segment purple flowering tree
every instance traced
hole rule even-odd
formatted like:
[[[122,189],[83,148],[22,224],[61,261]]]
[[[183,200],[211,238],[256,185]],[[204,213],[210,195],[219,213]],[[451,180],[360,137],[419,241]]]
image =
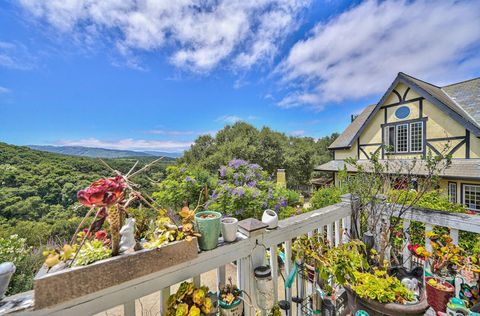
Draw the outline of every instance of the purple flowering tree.
[[[207,204],[207,209],[218,211],[224,214],[242,219],[251,217],[260,218],[265,209],[272,209],[280,213],[284,211],[289,207],[298,202],[298,194],[292,191],[282,188],[276,186],[276,184],[258,164],[252,164],[244,160],[234,159],[229,162],[227,166],[220,167],[219,172],[219,181],[218,185],[211,193],[210,199]]]

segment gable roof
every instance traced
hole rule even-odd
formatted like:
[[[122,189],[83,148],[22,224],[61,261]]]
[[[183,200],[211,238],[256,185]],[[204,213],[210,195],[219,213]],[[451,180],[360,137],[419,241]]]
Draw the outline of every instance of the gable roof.
[[[400,72],[387,91],[376,105],[367,107],[358,118],[354,120],[338,138],[340,142],[334,141],[329,147],[329,149],[335,149],[350,148],[357,139],[365,127],[380,109],[388,97],[399,83],[403,83],[415,91],[421,96],[438,107],[473,133],[475,136],[480,137],[480,78],[473,79],[442,87],[437,86]],[[363,115],[362,120],[356,121]]]
[[[344,131],[342,134],[338,136],[335,140],[328,148],[347,148],[351,146],[351,141],[357,133],[367,120],[370,115],[376,107],[376,104],[372,104],[374,105],[367,106],[354,120]]]

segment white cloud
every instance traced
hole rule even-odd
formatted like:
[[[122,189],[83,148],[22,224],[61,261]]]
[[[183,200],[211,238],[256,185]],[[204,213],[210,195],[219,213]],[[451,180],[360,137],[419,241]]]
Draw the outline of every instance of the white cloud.
[[[289,92],[277,105],[284,107],[306,105],[320,108],[327,102],[357,99],[385,91],[398,72],[402,71],[437,84],[441,84],[474,76],[475,72],[480,70],[480,57],[478,53],[480,40],[480,1],[430,1],[426,0],[404,1],[367,1],[347,11],[325,23],[316,24],[306,39],[296,43],[277,69]]]
[[[145,132],[149,134],[165,135],[177,137],[178,136],[196,136],[208,134],[213,135],[217,132],[215,131],[199,131],[189,130],[185,131],[175,130],[170,130],[152,129],[154,130],[149,130]]]
[[[56,143],[56,145],[71,146],[80,146],[101,148],[135,150],[154,150],[172,152],[180,152],[189,148],[192,142],[188,141],[157,140],[134,139],[130,138],[118,140],[101,140],[94,138],[85,138],[87,139],[73,140],[61,140]]]
[[[243,121],[244,120],[240,117],[235,115],[224,115],[222,116],[217,118],[216,121],[218,122],[222,122],[228,124],[233,124],[239,121]]]
[[[0,41],[0,67],[19,70],[29,70],[34,68],[34,59],[28,51],[27,47],[21,43],[15,42],[10,42]]]
[[[11,91],[11,90],[5,87],[0,86],[0,94],[10,93]]]
[[[135,50],[155,51],[166,47],[171,54],[170,59],[174,65],[196,71],[209,71],[225,61],[233,60],[227,65],[238,68],[248,68],[257,63],[271,61],[284,39],[297,25],[297,16],[309,4],[309,0],[220,0],[216,1],[190,0],[167,1],[147,0],[105,0],[101,1],[81,0],[19,0],[23,7],[36,18],[47,22],[62,33],[90,41],[94,38],[100,38],[104,41],[111,40],[119,51],[129,57]]]
[[[289,134],[292,136],[296,136],[297,137],[302,136],[306,133],[305,132],[304,130],[293,130],[295,131],[291,131]]]

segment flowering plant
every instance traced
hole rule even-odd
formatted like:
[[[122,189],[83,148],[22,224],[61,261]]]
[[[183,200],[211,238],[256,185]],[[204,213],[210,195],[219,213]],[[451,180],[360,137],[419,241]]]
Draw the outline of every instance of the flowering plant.
[[[220,167],[219,172],[219,184],[211,194],[206,207],[210,210],[219,211],[227,215],[242,218],[254,217],[259,218],[265,209],[272,209],[279,213],[286,209],[290,205],[297,203],[300,196],[292,191],[283,188],[277,187],[264,170],[257,164],[252,164],[244,160],[236,159],[229,162],[227,166]]]
[[[125,180],[121,176],[117,176],[113,178],[103,178],[98,180],[94,182],[88,187],[82,190],[78,191],[77,196],[79,202],[87,207],[91,207],[95,206],[100,207],[106,206],[108,207],[113,205],[117,203],[122,200],[124,196],[124,192],[127,186]]]

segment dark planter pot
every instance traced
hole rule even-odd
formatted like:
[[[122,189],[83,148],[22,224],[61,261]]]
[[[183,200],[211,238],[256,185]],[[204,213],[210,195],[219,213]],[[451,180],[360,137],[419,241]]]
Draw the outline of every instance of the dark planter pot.
[[[417,303],[411,304],[403,304],[391,303],[383,304],[379,302],[367,299],[360,298],[353,290],[348,287],[344,287],[347,293],[348,299],[348,305],[350,310],[353,315],[359,310],[363,310],[368,312],[369,316],[420,316],[424,315],[426,311],[429,307],[426,296],[424,291],[421,296],[421,300]]]
[[[447,305],[449,301],[454,295],[455,287],[448,282],[436,277],[426,277],[425,281],[426,285],[426,288],[428,303],[436,312],[445,312]],[[427,282],[432,279],[443,285],[449,289],[446,290],[442,290],[432,286]]]

